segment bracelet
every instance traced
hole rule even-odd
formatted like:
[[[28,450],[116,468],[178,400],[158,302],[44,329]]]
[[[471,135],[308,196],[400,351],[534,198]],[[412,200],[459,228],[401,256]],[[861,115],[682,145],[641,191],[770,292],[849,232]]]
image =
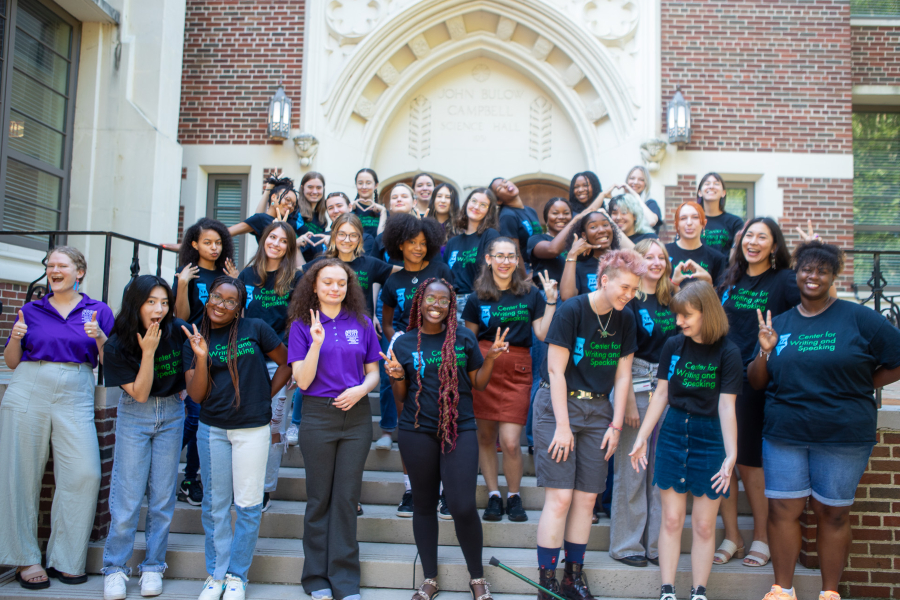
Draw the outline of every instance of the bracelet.
[[[577,258],[567,258],[566,257],[565,262],[577,262]]]
[[[620,433],[622,432],[622,428],[620,427],[616,427],[615,425],[611,424],[608,427]]]
[[[760,350],[760,356],[765,356],[767,363],[770,355],[770,352],[767,352],[761,349]]]
[[[551,303],[547,302],[546,302],[545,305],[548,306],[554,306],[558,303],[556,302]]]
[[[404,374],[404,376],[403,377],[397,378],[390,376],[390,380],[391,379],[395,381],[403,381],[406,379]]]

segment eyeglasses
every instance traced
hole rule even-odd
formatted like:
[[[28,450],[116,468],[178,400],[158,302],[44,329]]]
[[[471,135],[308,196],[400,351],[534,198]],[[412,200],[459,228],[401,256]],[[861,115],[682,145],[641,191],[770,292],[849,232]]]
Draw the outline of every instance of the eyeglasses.
[[[518,256],[513,254],[511,255],[502,255],[499,254],[495,255],[490,255],[494,260],[500,263],[513,263],[517,262]]]
[[[490,206],[490,204],[489,203],[479,202],[473,202],[469,201],[469,206],[479,209],[483,210],[487,210]]]
[[[431,305],[436,305],[442,308],[448,308],[450,304],[450,300],[448,298],[444,298],[438,299],[436,296],[430,295],[425,297],[425,303]]]
[[[348,240],[352,242],[358,241],[360,237],[358,233],[352,233],[348,234],[343,232],[338,232],[336,236],[337,240],[342,241]]]
[[[218,293],[213,293],[209,295],[208,302],[215,305],[223,305],[226,309],[231,310],[235,310],[239,304],[238,301],[232,299],[226,300]]]

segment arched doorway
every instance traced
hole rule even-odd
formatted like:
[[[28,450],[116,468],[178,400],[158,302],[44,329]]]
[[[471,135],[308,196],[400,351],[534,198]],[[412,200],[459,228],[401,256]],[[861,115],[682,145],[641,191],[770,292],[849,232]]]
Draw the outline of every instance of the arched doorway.
[[[569,191],[568,186],[554,180],[537,178],[531,178],[518,181],[514,181],[520,192],[520,196],[524,204],[533,208],[540,217],[542,225],[546,227],[543,216],[543,209],[547,201],[555,197],[560,197],[568,199]]]

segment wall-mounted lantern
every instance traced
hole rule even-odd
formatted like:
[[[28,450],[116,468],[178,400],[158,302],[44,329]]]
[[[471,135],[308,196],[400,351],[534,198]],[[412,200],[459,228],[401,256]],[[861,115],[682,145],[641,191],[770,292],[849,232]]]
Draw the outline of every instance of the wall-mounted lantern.
[[[674,96],[667,106],[667,122],[668,140],[670,144],[686,144],[690,142],[692,130],[691,129],[691,122],[690,105],[683,96],[679,88]]]
[[[268,135],[271,140],[282,141],[288,139],[290,133],[292,101],[286,95],[283,87],[279,82],[279,86],[275,94],[270,101],[268,116]]]

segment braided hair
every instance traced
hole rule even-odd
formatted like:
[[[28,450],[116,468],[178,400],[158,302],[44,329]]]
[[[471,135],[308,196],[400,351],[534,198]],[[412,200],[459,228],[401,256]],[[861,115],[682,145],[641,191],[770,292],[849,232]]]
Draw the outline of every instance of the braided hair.
[[[442,454],[455,449],[458,436],[457,427],[459,394],[458,381],[458,372],[455,348],[457,331],[456,312],[456,295],[452,285],[444,279],[428,278],[418,287],[412,301],[410,313],[408,331],[417,330],[417,352],[421,358],[422,328],[424,320],[421,308],[427,288],[433,283],[439,283],[447,287],[450,293],[450,302],[445,319],[446,333],[441,352],[441,361],[438,372],[439,378],[439,395],[438,399],[439,415],[438,435],[441,441]],[[415,400],[416,404],[415,427],[419,428],[418,419],[420,408],[419,398],[422,388],[422,370],[416,369],[417,390]]]
[[[217,289],[223,285],[232,285],[238,292],[238,305],[235,309],[235,316],[230,325],[226,357],[226,364],[230,374],[235,393],[234,407],[237,411],[240,407],[239,375],[237,363],[238,353],[237,345],[239,325],[241,320],[242,310],[246,303],[247,292],[244,283],[237,279],[223,274],[214,280],[209,290],[210,296]],[[206,311],[204,310],[200,327],[200,333],[209,344],[209,336],[211,329],[211,322]],[[211,355],[206,359],[211,363]]]

